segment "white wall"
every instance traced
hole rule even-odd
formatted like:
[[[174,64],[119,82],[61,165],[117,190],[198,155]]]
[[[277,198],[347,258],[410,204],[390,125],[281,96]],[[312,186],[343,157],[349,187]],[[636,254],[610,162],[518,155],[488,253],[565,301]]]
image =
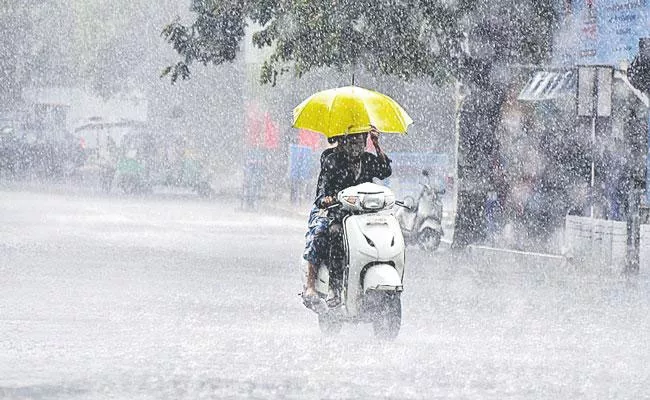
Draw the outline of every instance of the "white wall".
[[[565,255],[572,258],[576,261],[589,267],[622,271],[625,265],[627,246],[627,233],[626,222],[597,219],[587,217],[567,216],[565,228]],[[640,268],[650,268],[650,225],[641,225]]]

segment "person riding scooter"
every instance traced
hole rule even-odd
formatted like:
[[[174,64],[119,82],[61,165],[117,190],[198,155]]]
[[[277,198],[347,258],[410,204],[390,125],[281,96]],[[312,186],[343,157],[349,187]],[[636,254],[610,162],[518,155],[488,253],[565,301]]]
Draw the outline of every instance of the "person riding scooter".
[[[336,227],[342,216],[334,210],[327,211],[327,207],[334,205],[337,193],[345,188],[366,182],[372,182],[373,178],[384,179],[390,176],[392,172],[389,158],[379,147],[378,132],[372,127],[367,132],[336,137],[337,147],[322,158],[318,186],[313,208],[310,214],[306,248],[303,256],[308,263],[306,286],[303,292],[303,301],[308,308],[322,302],[315,289],[315,284],[318,266],[327,258],[330,244],[330,236],[337,231]],[[377,155],[365,151],[365,147],[369,133]],[[339,271],[332,271],[332,275],[336,276]],[[338,300],[335,295],[334,302]]]

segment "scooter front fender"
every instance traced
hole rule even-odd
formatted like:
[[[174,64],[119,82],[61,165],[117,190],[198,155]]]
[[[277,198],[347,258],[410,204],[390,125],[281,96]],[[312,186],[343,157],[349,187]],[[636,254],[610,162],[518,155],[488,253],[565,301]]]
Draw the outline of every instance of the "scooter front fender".
[[[396,291],[401,292],[403,289],[402,280],[397,270],[392,265],[386,264],[376,264],[368,268],[363,278],[363,289],[364,293],[370,290],[375,290]]]

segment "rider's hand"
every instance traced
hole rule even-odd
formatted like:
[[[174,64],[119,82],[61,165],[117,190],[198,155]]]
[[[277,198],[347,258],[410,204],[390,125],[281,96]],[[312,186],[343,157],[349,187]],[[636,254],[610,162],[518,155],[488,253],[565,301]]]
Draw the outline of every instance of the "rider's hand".
[[[371,128],[369,132],[371,141],[372,141],[373,145],[378,152],[379,150],[379,133],[375,127],[373,126],[371,126]]]
[[[325,196],[321,201],[322,206],[325,208],[326,208],[334,204],[335,202],[335,201],[334,197],[330,196]]]
[[[373,126],[371,124],[371,128],[369,132],[370,138],[372,142],[376,152],[379,157],[386,157],[382,150],[381,149],[379,143],[379,133],[377,129]]]

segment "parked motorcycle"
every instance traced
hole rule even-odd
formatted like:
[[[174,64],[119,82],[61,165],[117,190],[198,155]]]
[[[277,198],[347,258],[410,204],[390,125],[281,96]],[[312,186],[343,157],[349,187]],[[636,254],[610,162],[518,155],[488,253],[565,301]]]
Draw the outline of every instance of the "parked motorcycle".
[[[396,202],[394,194],[386,187],[372,183],[365,183],[342,190],[337,196],[338,202],[336,212],[343,212],[342,225],[331,225],[329,240],[331,244],[330,256],[325,264],[319,266],[316,284],[316,289],[322,300],[320,307],[311,309],[318,313],[319,327],[324,334],[337,334],[345,323],[372,323],[375,336],[386,339],[393,339],[398,335],[401,325],[401,301],[400,296],[403,290],[403,278],[405,263],[405,245],[399,225],[391,210]],[[303,279],[306,279],[307,263],[303,262]],[[332,299],[340,300],[337,305]]]
[[[418,244],[424,251],[434,251],[438,249],[444,232],[442,228],[442,221],[443,207],[441,199],[441,195],[445,192],[444,188],[434,188],[431,186],[428,170],[422,172],[424,182],[420,182],[421,189],[417,202],[413,197],[409,196],[405,197],[404,202],[405,207],[401,207],[395,211],[395,215],[400,225],[406,244],[411,245]]]

